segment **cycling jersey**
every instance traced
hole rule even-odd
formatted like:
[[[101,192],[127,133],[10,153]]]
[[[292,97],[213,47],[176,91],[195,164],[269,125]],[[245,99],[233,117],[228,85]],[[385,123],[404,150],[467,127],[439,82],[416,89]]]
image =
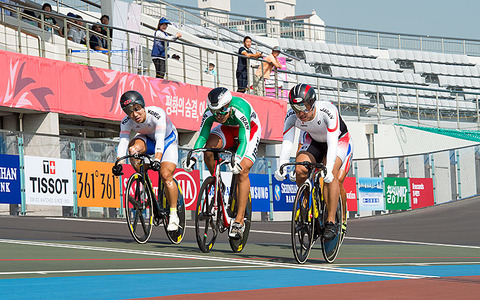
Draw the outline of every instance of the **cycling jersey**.
[[[126,154],[129,142],[129,137],[132,130],[136,132],[137,134],[134,139],[138,138],[143,139],[147,146],[151,144],[147,140],[153,140],[155,143],[154,151],[150,151],[153,149],[147,149],[147,153],[163,153],[162,161],[171,161],[177,164],[177,162],[173,156],[175,151],[172,152],[172,157],[167,158],[165,152],[168,146],[172,144],[177,145],[177,139],[178,135],[176,129],[163,109],[151,106],[153,107],[145,107],[146,117],[145,121],[142,123],[137,123],[128,116],[124,117],[121,123],[120,136],[120,140],[117,151],[117,156],[119,157]]]
[[[291,108],[287,113],[285,119],[282,147],[280,158],[280,165],[289,161],[290,156],[292,149],[295,136],[295,131],[301,130],[306,133],[315,141],[327,144],[326,164],[327,170],[332,170],[337,156],[338,141],[344,134],[348,132],[346,125],[339,114],[337,109],[332,103],[325,101],[317,101],[314,108],[315,110],[314,118],[310,121],[304,122],[300,120]]]
[[[236,154],[236,159],[240,160],[246,157],[255,162],[257,147],[248,147],[254,142],[258,147],[261,131],[261,127],[258,116],[250,104],[240,97],[233,97],[230,103],[230,107],[232,108],[230,117],[223,123],[219,126],[233,126],[238,127],[238,137],[239,143]],[[203,115],[200,132],[200,135],[195,144],[194,149],[196,149],[204,147],[210,134],[213,123],[216,121],[215,117],[211,111],[208,108]],[[224,147],[227,143],[224,136],[222,137],[218,129],[211,132],[215,134],[219,135],[222,139]]]

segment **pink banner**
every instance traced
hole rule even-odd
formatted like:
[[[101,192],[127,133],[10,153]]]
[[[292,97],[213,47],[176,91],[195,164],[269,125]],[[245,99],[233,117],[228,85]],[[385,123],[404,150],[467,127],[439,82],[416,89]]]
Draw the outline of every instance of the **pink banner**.
[[[432,178],[410,178],[410,187],[411,209],[415,209],[434,205],[434,201],[433,182]]]
[[[49,112],[54,112],[100,119],[115,120],[121,120],[124,115],[118,100],[125,91],[132,90],[138,90],[143,96],[147,105],[160,107],[165,110],[177,128],[195,131],[199,129],[202,116],[206,106],[205,100],[210,88],[105,69],[31,56],[5,51],[0,51],[0,67],[4,71],[0,73],[0,106]],[[262,127],[262,138],[268,140],[282,140],[283,120],[286,113],[286,102],[282,100],[244,94],[232,93],[247,100],[253,107],[259,116]]]
[[[356,184],[356,178],[354,177],[346,177],[344,181],[344,186],[347,196],[347,207],[348,211],[358,211],[357,195]]]

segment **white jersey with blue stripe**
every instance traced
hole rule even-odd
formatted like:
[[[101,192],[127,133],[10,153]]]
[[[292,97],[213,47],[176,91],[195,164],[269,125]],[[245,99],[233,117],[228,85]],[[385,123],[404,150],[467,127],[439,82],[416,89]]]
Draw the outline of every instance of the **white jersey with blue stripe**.
[[[131,130],[139,134],[143,134],[155,142],[155,153],[164,153],[165,147],[165,139],[170,136],[178,136],[176,129],[163,109],[158,107],[151,106],[149,107],[145,107],[146,115],[146,120],[142,123],[137,123],[127,116],[124,117],[121,123],[120,134],[120,140],[117,151],[117,157],[124,156],[127,152]]]

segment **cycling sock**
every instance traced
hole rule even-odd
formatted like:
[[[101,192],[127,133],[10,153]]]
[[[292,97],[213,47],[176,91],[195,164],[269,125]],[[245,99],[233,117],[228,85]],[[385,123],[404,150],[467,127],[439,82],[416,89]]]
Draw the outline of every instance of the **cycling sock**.
[[[170,210],[170,215],[175,214],[177,214],[177,208],[176,207],[174,208],[171,207]]]

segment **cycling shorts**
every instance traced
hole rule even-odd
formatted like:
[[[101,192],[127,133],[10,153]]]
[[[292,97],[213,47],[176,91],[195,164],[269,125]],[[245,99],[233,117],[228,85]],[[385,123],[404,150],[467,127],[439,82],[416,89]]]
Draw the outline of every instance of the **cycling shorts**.
[[[236,146],[236,139],[238,138],[239,128],[238,126],[232,126],[224,125],[220,124],[213,129],[210,133],[219,137],[222,141],[223,146],[222,149],[228,149]],[[254,163],[256,159],[257,155],[257,151],[260,140],[261,130],[260,126],[254,125],[251,129],[250,139],[247,144],[246,151],[245,149],[244,157],[247,158]]]
[[[303,136],[301,136],[300,140],[303,144],[299,151],[307,152],[312,154],[317,162],[322,162],[325,157],[327,153],[327,142],[318,142],[312,139],[309,133],[303,132]],[[337,151],[337,155],[342,161],[342,165],[340,169],[348,173],[351,165],[351,160],[353,153],[353,140],[348,131],[344,135],[339,138],[338,143]]]
[[[164,150],[161,162],[167,161],[175,164],[176,166],[178,163],[178,141],[176,132],[172,131],[170,135],[165,138],[164,145]],[[155,155],[156,141],[143,134],[138,134],[131,140],[140,139],[145,142],[147,150],[146,149],[146,154],[151,155]]]

